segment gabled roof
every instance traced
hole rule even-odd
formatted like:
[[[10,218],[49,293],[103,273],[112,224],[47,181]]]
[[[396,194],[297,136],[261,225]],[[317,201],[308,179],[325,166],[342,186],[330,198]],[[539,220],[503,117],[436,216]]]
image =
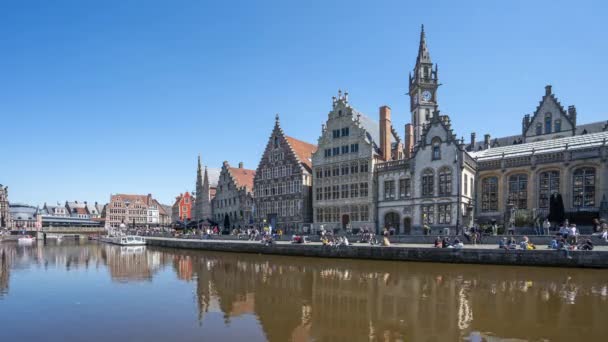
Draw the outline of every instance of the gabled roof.
[[[256,172],[255,170],[240,168],[228,167],[228,171],[229,171],[237,187],[245,187],[248,193],[253,190],[254,179]]]
[[[312,154],[317,150],[317,146],[297,139],[289,136],[285,136],[285,138],[300,161],[302,163],[308,167],[308,168],[312,169]]]
[[[148,195],[143,195],[123,194],[114,194],[116,195],[112,195],[112,197],[119,197],[124,201],[128,201],[132,203],[138,202],[142,203],[146,205],[150,205],[149,201],[148,200]]]
[[[540,111],[541,108],[545,102],[550,100],[554,102],[558,108],[560,113],[562,117],[568,121],[573,128],[575,125],[566,111],[557,98],[552,92],[552,88],[549,84],[545,88],[545,94],[542,98],[535,110],[534,114],[530,120],[530,123],[534,122],[539,114],[541,114]],[[530,129],[534,129],[532,123],[526,128],[525,135]]]

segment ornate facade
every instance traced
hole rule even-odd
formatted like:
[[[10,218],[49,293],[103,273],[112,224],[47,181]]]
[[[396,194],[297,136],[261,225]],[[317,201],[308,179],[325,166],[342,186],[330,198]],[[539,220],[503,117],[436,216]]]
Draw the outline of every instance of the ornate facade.
[[[357,112],[348,102],[348,94],[339,92],[338,97],[333,98],[332,108],[318,140],[319,149],[313,154],[313,191],[314,225],[315,229],[350,230],[350,229],[375,228],[374,167],[378,161],[402,157],[403,151],[399,138],[391,125],[390,110],[387,106],[380,109],[380,125],[361,113]]]
[[[8,228],[10,224],[10,215],[8,195],[8,187],[0,184],[0,228]]]
[[[412,126],[406,126],[405,159],[378,164],[375,169],[377,178],[378,228],[394,228],[401,233],[419,232],[424,224],[433,228],[470,226],[476,217],[480,224],[494,219],[500,222],[510,221],[519,226],[531,226],[537,218],[541,220],[548,215],[550,196],[560,194],[563,201],[567,217],[580,224],[590,224],[593,218],[608,216],[607,192],[608,122],[577,125],[577,112],[574,105],[564,109],[549,86],[533,114],[526,114],[522,121],[522,134],[494,139],[487,133],[482,141],[477,142],[475,133],[471,133],[471,141],[466,145],[463,139],[457,140],[451,128],[449,115],[439,115],[437,89],[439,84],[437,67],[432,64],[423,27],[414,73],[409,78],[410,107],[412,114]],[[413,140],[411,154],[407,146]],[[408,135],[413,131],[413,139]]]
[[[317,146],[285,135],[282,129],[277,114],[274,127],[256,172],[254,180],[255,204],[255,217],[258,224],[268,223],[273,229],[281,229],[286,232],[302,231],[308,229],[312,223],[312,155],[316,150]]]
[[[222,166],[217,186],[216,194],[213,203],[213,210],[214,220],[222,227],[226,230],[237,228],[245,228],[254,223],[253,216],[253,190],[255,171],[243,168],[243,163],[239,163],[238,168],[232,168],[226,160]]]

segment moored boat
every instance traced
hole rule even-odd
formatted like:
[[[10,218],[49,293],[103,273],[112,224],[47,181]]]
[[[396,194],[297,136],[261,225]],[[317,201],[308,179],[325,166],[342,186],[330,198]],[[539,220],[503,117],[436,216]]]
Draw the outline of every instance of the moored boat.
[[[142,236],[132,235],[125,235],[123,236],[116,236],[100,237],[100,241],[113,244],[124,246],[142,246],[146,245],[146,241]]]
[[[25,235],[23,236],[18,238],[18,243],[23,244],[30,244],[34,242],[35,241],[35,237],[29,235]]]

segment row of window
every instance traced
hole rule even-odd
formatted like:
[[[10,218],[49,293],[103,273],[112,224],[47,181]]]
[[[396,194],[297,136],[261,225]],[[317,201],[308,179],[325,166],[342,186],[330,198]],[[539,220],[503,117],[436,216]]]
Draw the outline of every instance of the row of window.
[[[363,173],[367,173],[369,170],[369,166],[368,162],[364,162],[358,163],[359,162],[354,162],[349,164],[349,163],[337,165],[331,167],[321,168],[320,167],[316,169],[315,174],[317,179],[332,177],[343,176],[351,174]]]
[[[369,211],[369,207],[366,205],[351,205],[353,206],[335,207],[321,207],[315,209],[315,223],[321,222],[328,223],[335,222],[333,223],[365,222],[370,220]]]
[[[363,198],[368,197],[369,193],[369,184],[365,182],[363,183],[358,183],[337,185],[321,187],[316,187],[316,197],[315,197],[317,201],[326,200],[331,200],[351,198]]]
[[[553,133],[557,133],[561,132],[561,120],[559,119],[552,121],[552,115],[550,112],[546,113],[545,112],[544,124],[544,133],[547,134]],[[543,125],[539,122],[536,126],[536,135],[540,135],[543,134]]]
[[[274,201],[262,202],[258,203],[258,206],[256,214],[258,218],[266,218],[270,214],[275,214],[280,217],[292,217],[301,212],[302,208],[302,200],[296,199],[297,200],[278,201]]]
[[[574,170],[572,177],[572,207],[577,208],[588,208],[595,207],[596,187],[596,169],[587,167]],[[508,188],[507,203],[512,205],[517,209],[528,209],[528,176],[525,174],[515,174],[508,177]],[[549,204],[550,196],[554,193],[559,192],[560,186],[560,171],[547,171],[539,174],[538,191],[538,207],[544,209],[549,208]],[[498,177],[487,177],[481,180],[481,208],[482,212],[487,212],[498,211]]]
[[[238,205],[239,201],[238,197],[234,197],[222,199],[218,199],[217,196],[214,201],[214,207],[217,208],[221,208],[228,207],[234,205]],[[246,205],[250,204],[249,201],[246,201]]]
[[[345,128],[338,129],[334,129],[332,132],[332,137],[335,138],[346,137],[350,135],[349,128],[350,127],[343,127]]]
[[[281,166],[277,166],[270,168],[266,168],[261,171],[261,175],[262,175],[261,179],[270,179],[275,178],[288,177],[292,175],[292,167],[290,166],[285,165]]]
[[[389,200],[398,198],[400,199],[407,198],[411,197],[411,178],[407,178],[403,179],[398,179],[398,189],[396,189],[395,180],[388,180],[384,182],[384,199]],[[398,193],[395,191],[398,190]]]
[[[438,175],[438,194],[441,196],[450,195],[452,192],[452,170],[448,167],[444,167],[439,170]],[[435,193],[435,172],[431,169],[427,169],[423,171],[421,178],[422,184],[422,196],[433,196]]]
[[[296,180],[292,180],[285,182],[276,183],[270,184],[262,184],[257,186],[254,191],[256,197],[262,197],[279,195],[297,193],[301,192],[302,182],[298,179]]]
[[[421,213],[422,223],[429,225],[437,223],[438,224],[450,224],[452,221],[452,204],[448,203],[439,203],[441,204],[421,205]]]
[[[324,150],[324,157],[329,157],[341,155],[341,154],[356,153],[359,151],[359,145],[358,143],[354,143],[349,145],[344,145],[336,147],[330,148]]]

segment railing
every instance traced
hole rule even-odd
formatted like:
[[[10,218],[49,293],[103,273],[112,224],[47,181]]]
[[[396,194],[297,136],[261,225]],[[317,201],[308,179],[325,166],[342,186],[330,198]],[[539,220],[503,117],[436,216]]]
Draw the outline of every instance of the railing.
[[[409,160],[403,159],[400,160],[390,161],[382,163],[376,164],[375,167],[376,171],[379,172],[387,171],[396,169],[409,168]]]

